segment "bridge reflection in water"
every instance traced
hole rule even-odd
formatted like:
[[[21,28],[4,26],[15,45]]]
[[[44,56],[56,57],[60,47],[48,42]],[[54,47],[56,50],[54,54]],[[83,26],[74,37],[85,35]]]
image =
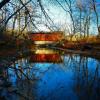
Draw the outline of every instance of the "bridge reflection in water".
[[[62,61],[61,55],[60,55],[58,51],[55,51],[51,49],[41,48],[38,49],[33,52],[35,53],[31,55],[30,58],[30,62],[42,62],[40,63],[44,62],[48,62],[51,63],[49,62],[54,63],[61,63]]]

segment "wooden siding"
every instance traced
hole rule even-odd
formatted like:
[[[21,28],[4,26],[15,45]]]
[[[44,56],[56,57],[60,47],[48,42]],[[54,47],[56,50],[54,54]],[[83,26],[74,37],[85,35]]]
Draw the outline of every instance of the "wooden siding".
[[[57,32],[59,33],[56,32],[52,32],[50,33],[33,33],[32,35],[32,32],[29,36],[32,41],[58,41],[62,39],[62,33]]]

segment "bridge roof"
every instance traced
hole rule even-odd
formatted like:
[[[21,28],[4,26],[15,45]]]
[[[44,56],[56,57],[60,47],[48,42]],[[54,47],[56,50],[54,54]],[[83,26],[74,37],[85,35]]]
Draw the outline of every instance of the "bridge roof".
[[[62,39],[63,33],[61,32],[39,32],[37,33],[30,33],[29,36],[31,40],[36,41],[58,41]]]

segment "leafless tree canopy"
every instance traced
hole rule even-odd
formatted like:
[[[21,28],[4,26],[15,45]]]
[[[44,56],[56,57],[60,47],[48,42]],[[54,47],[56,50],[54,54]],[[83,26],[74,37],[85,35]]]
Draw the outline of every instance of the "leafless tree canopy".
[[[56,26],[55,22],[54,24],[54,18],[53,20],[47,11],[43,2],[45,2],[53,7],[53,6],[57,6],[62,8],[70,17],[71,22],[70,26],[69,24],[64,25],[66,26],[65,28],[66,32],[73,36],[77,33],[81,34],[80,35],[80,36],[84,36],[85,37],[90,35],[88,34],[91,34],[90,28],[91,30],[91,25],[92,25],[96,26],[98,33],[98,35],[100,35],[99,32],[99,20],[98,5],[96,1],[94,0],[51,0],[31,0],[2,0],[0,3],[0,16],[1,14],[0,21],[1,25],[5,26],[5,28],[8,28],[8,26],[12,27],[13,30],[17,28],[18,31],[22,33],[22,32],[26,30],[27,31],[32,31],[36,30],[38,31],[40,30],[39,27],[42,24],[48,29],[51,31],[55,30],[59,30],[60,29],[59,27],[61,26]],[[44,18],[45,18],[46,22],[44,20],[42,23],[41,19]],[[41,16],[43,15],[44,17]],[[94,20],[95,18],[95,22]]]

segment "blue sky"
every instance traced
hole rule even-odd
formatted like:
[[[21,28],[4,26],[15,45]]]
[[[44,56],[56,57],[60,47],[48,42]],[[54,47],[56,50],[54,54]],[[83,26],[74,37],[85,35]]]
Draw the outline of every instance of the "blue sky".
[[[59,27],[62,26],[62,28],[66,27],[66,24],[70,24],[71,23],[69,14],[64,11],[59,5],[56,5],[56,4],[50,4],[50,2],[48,4],[46,0],[43,0],[43,5],[44,5],[45,9],[49,16],[50,16],[50,17],[53,20],[55,26],[59,26]],[[43,30],[43,31],[46,30],[46,31],[50,31],[46,27],[43,26],[41,30]],[[42,20],[45,20],[46,23],[46,19],[44,18]],[[61,25],[59,26],[59,25]]]
[[[41,0],[43,1],[43,5],[45,5],[45,9],[46,11],[53,21],[54,21],[55,25],[61,25],[62,27],[62,31],[63,29],[64,28],[69,26],[67,25],[71,25],[71,20],[69,14],[67,13],[56,3],[53,4],[49,2],[49,3],[48,5],[47,0]],[[96,34],[97,32],[97,28],[95,22],[96,24],[96,18],[94,18],[94,20],[93,18],[90,26],[90,30],[91,34],[95,34],[94,33]],[[77,0],[77,1],[82,3],[83,6],[83,2],[85,6],[84,7],[88,6],[87,0]],[[99,5],[100,7],[100,0],[95,1],[97,2],[96,5],[98,6],[98,10],[97,8],[98,12],[100,9]],[[59,0],[57,1],[62,1],[60,2],[63,6],[64,4],[65,10],[67,7],[65,6],[65,2],[62,2],[63,1],[65,0]],[[52,2],[54,1],[56,0],[52,0]],[[44,30],[47,28],[42,29]],[[95,17],[95,14],[94,15]]]

